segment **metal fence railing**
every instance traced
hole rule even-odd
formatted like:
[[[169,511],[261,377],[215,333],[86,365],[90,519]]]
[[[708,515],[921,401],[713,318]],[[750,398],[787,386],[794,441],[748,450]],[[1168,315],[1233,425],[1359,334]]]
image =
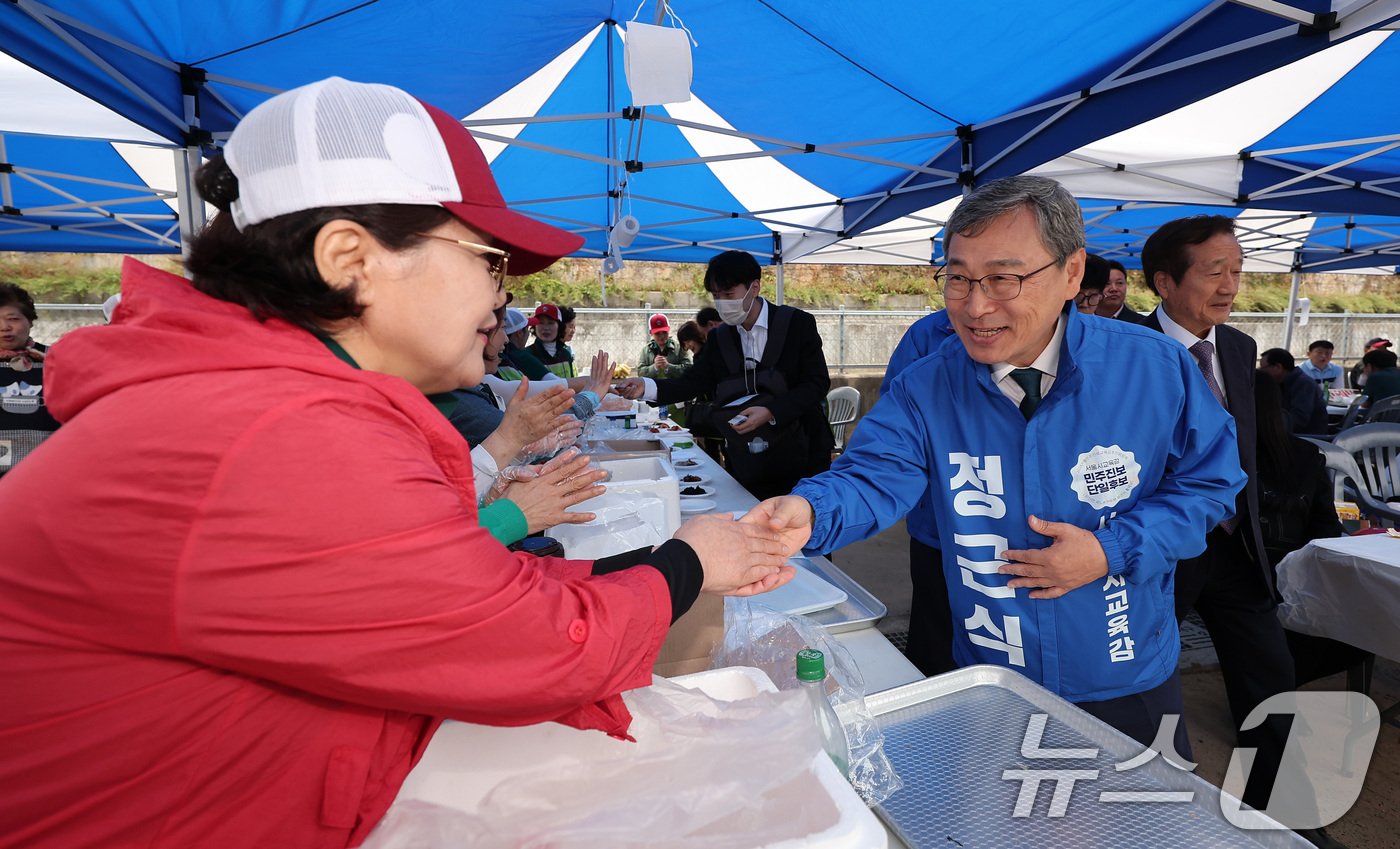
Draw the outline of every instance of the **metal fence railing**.
[[[909,326],[929,310],[837,310],[813,310],[829,367],[836,373],[884,369],[894,349]],[[648,338],[647,318],[658,311],[667,316],[674,331],[694,316],[694,309],[579,308],[573,347],[582,371],[587,369],[592,353],[600,348],[635,370]],[[1359,358],[1366,340],[1380,336],[1400,343],[1400,315],[1380,314],[1323,313],[1311,315],[1308,325],[1294,327],[1290,349],[1296,358],[1305,356],[1309,342],[1326,338],[1334,343],[1337,361],[1347,366]],[[37,305],[39,317],[33,332],[36,341],[49,344],[74,327],[104,323],[100,305],[43,305]],[[1230,324],[1253,337],[1260,351],[1282,346],[1285,313],[1244,313],[1233,316]]]

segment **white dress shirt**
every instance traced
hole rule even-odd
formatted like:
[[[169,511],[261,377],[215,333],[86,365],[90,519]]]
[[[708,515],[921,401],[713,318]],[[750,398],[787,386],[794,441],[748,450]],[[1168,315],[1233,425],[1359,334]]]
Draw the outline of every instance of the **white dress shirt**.
[[[1189,349],[1202,339],[1174,322],[1159,305],[1155,311],[1163,331],[1166,335],[1184,345]],[[1213,351],[1211,359],[1211,368],[1214,376],[1228,407],[1228,395],[1226,391],[1216,338],[1215,326],[1211,326],[1204,340],[1211,343]],[[1192,354],[1194,360],[1196,355]]]
[[[1060,314],[1054,334],[1045,348],[1030,366],[1042,372],[1041,381],[1041,397],[1045,397],[1056,378],[1061,347],[1066,325],[1066,315]],[[1024,391],[1011,376],[1012,371],[1020,367],[1007,362],[1000,362],[990,366],[992,378],[999,390],[1018,406],[1025,397]]]

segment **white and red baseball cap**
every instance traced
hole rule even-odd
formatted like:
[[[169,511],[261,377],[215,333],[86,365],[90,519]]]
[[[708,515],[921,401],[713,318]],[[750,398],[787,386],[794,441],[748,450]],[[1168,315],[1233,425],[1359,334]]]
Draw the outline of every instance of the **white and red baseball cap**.
[[[560,310],[556,305],[548,304],[540,304],[535,311],[533,324],[537,324],[539,318],[550,318],[557,322],[562,323],[562,314]]]
[[[653,314],[649,319],[649,327],[651,333],[662,332],[662,331],[669,332],[670,328],[667,317],[663,314]]]
[[[225,159],[239,182],[239,196],[230,209],[239,231],[279,216],[314,208],[376,204],[441,205],[472,229],[491,237],[496,245],[510,251],[509,271],[520,276],[542,270],[583,245],[583,238],[508,209],[476,140],[456,119],[395,87],[330,78],[281,93],[256,107],[240,121],[225,146]]]

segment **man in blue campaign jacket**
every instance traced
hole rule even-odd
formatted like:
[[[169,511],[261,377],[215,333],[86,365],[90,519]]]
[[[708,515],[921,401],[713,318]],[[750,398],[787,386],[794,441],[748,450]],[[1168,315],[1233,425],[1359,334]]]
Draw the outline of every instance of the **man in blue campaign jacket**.
[[[954,653],[959,664],[994,663],[1013,668],[1146,744],[1154,740],[1163,716],[1181,711],[1177,638],[1172,591],[1175,562],[1202,552],[1207,531],[1232,512],[1236,494],[1244,485],[1232,421],[1204,384],[1183,348],[1133,325],[1080,315],[1069,302],[1077,292],[1085,255],[1081,213],[1073,198],[1052,179],[1016,176],[983,186],[964,199],[945,230],[945,298],[957,336],[902,371],[858,429],[849,448],[828,472],[799,483],[790,496],[767,500],[750,512],[810,551],[832,550],[890,527],[930,491],[955,628]],[[1177,752],[1189,752],[1182,724],[1177,725]]]

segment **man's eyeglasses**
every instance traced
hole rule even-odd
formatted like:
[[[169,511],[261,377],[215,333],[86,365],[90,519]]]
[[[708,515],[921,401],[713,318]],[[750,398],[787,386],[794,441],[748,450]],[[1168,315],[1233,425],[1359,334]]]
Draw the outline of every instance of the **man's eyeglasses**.
[[[497,292],[502,291],[507,273],[508,262],[510,255],[509,251],[468,241],[454,239],[427,233],[418,233],[419,236],[435,239],[478,251],[483,252],[490,268],[490,272],[497,285]]]
[[[973,284],[978,284],[985,295],[992,300],[1003,301],[1012,300],[1019,296],[1025,280],[1055,265],[1055,260],[1027,274],[996,273],[978,278],[972,278],[959,274],[946,274],[941,270],[935,277],[935,281],[941,285],[945,299],[959,300],[967,298],[971,293]]]
[[[1086,293],[1082,292],[1074,298],[1079,306],[1096,306],[1104,300],[1104,295],[1100,292],[1096,292]]]

